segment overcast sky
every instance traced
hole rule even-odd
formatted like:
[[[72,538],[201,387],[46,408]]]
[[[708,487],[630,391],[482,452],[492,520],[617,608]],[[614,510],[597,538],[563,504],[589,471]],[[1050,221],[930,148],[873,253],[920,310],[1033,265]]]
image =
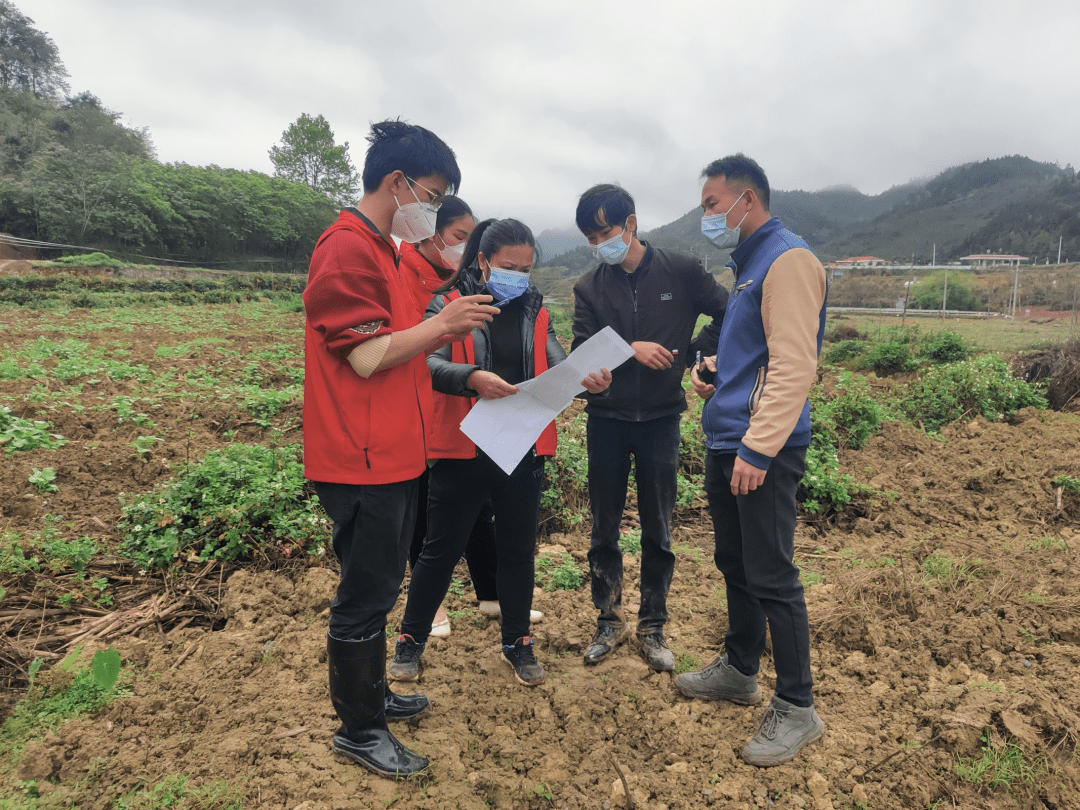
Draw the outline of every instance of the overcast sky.
[[[501,1],[357,0],[13,0],[55,42],[69,74],[70,92],[91,91],[128,126],[148,127],[160,160],[273,172],[266,152],[301,113],[323,114],[360,168],[370,122],[398,116],[436,131],[456,151],[463,175],[461,194],[480,216],[519,216],[536,230],[572,224],[577,195],[595,182],[619,182],[635,196],[643,230],[678,218],[699,202],[699,172],[710,160],[740,150],[760,161],[774,188],[814,190],[845,183],[872,194],[960,163],[1013,154],[1080,167],[1080,3],[1075,0],[923,0],[726,2],[722,0]]]

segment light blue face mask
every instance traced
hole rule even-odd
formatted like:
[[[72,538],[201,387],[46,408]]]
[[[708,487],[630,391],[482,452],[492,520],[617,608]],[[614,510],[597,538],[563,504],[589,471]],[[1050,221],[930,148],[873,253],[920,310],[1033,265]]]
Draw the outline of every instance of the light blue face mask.
[[[528,272],[510,270],[491,266],[489,278],[486,283],[489,292],[495,299],[494,306],[502,306],[519,297],[528,289],[530,285]]]
[[[622,240],[627,225],[624,222],[623,231],[607,240],[592,247],[595,257],[601,262],[610,265],[619,265],[624,261],[628,253],[630,245]]]
[[[735,228],[727,228],[727,216],[743,196],[739,196],[726,213],[703,216],[701,220],[701,228],[703,235],[711,241],[718,248],[725,249],[734,247],[738,244],[740,233],[739,228],[749,212],[742,219]]]

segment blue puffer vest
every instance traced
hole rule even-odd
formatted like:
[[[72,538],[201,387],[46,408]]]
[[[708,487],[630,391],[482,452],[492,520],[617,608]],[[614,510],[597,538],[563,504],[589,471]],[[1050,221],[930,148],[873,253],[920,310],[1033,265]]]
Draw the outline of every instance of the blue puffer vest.
[[[776,259],[789,250],[809,247],[805,240],[789,231],[774,216],[733,251],[727,266],[733,270],[735,279],[722,326],[717,353],[716,392],[703,408],[702,423],[708,449],[735,453],[751,464],[762,469],[768,469],[772,459],[742,445],[742,438],[748,429],[750,418],[759,401],[765,384],[769,357],[761,311],[764,280]],[[809,402],[807,399],[796,425],[783,447],[801,447],[809,445],[811,435]],[[822,306],[817,337],[817,349],[820,354],[824,331],[826,312]]]

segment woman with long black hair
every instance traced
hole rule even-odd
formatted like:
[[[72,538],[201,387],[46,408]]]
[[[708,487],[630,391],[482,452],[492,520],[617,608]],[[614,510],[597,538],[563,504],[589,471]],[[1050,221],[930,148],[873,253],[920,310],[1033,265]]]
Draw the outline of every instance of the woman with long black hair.
[[[494,512],[497,559],[496,579],[502,618],[502,656],[522,684],[533,686],[544,681],[544,669],[536,660],[529,631],[534,577],[534,554],[545,459],[556,451],[555,423],[548,425],[534,447],[508,475],[461,431],[459,425],[477,398],[496,399],[516,394],[517,384],[534,377],[565,359],[536,286],[529,285],[529,274],[536,256],[535,239],[526,225],[514,219],[488,220],[477,225],[467,242],[459,274],[428,306],[427,317],[434,317],[451,300],[483,291],[493,296],[501,310],[487,326],[475,330],[462,342],[448,344],[427,357],[435,392],[435,428],[428,448],[429,465],[428,536],[412,575],[406,609],[389,675],[392,680],[413,681],[419,678],[420,660],[436,612],[448,589],[452,573],[484,504],[490,502]],[[600,394],[611,382],[610,372],[601,368],[580,382],[587,391]]]

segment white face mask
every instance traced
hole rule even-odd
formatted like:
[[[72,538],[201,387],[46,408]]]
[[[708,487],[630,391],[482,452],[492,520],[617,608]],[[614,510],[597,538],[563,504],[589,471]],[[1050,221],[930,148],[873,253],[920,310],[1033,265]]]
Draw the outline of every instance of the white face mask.
[[[465,243],[463,242],[453,246],[447,246],[442,239],[444,247],[439,251],[442,258],[452,270],[457,270],[464,253]]]
[[[394,198],[398,206],[394,214],[391,226],[391,234],[405,242],[416,244],[435,235],[438,206],[427,203],[421,203],[415,192],[410,184],[410,191],[413,195],[416,202],[401,205],[395,194]]]

